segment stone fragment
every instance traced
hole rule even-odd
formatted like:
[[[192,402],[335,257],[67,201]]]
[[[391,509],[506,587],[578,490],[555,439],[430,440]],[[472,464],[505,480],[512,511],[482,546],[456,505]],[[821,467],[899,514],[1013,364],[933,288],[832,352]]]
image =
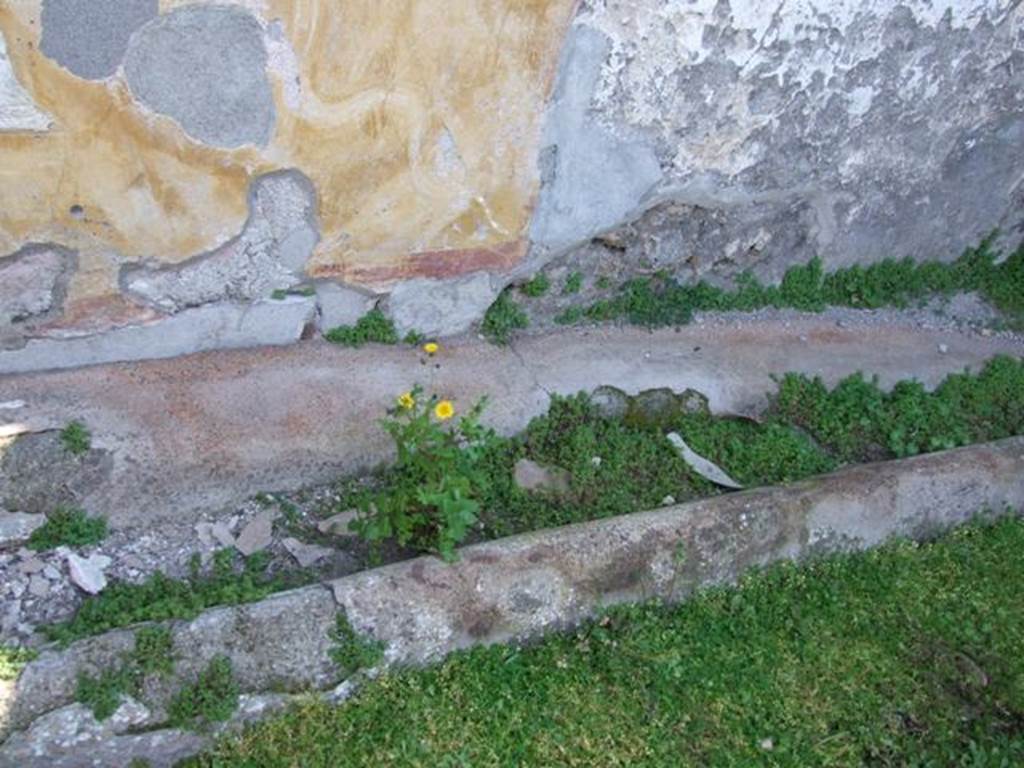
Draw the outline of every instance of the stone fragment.
[[[12,513],[0,510],[0,548],[12,547],[27,541],[33,532],[46,523],[46,516],[42,514]]]
[[[64,286],[74,267],[75,259],[69,252],[53,247],[32,246],[0,259],[0,340],[4,326],[25,321],[34,317],[45,315],[58,306],[63,299]]]
[[[124,64],[126,78],[133,94],[145,106],[176,121],[188,135],[200,142],[218,147],[233,148],[247,144],[266,145],[271,137],[275,116],[272,89],[266,72],[268,56],[264,45],[262,28],[256,18],[242,7],[222,5],[187,5],[170,11],[154,19],[136,32],[129,45]]]
[[[21,573],[28,575],[43,571],[46,566],[42,560],[35,556],[30,555],[19,564],[18,568]]]
[[[214,549],[219,547],[228,548],[233,547],[235,543],[235,538],[227,524],[223,522],[209,523],[207,521],[196,524],[195,528],[199,537],[200,541],[204,548],[209,549]]]
[[[360,291],[333,283],[325,282],[317,284],[316,289],[320,318],[320,328],[325,331],[341,326],[352,326],[364,315],[374,307],[375,301],[374,297]]]
[[[272,510],[266,510],[257,514],[242,530],[234,544],[237,550],[246,557],[250,556],[269,547],[273,539],[273,523],[279,513]]]
[[[285,539],[281,542],[285,548],[293,557],[301,567],[307,568],[313,565],[320,560],[332,554],[333,550],[325,547],[307,544],[296,539],[290,537]]]
[[[358,510],[352,509],[334,515],[319,522],[317,528],[321,533],[339,536],[353,535],[350,530],[349,525],[352,521],[356,520],[359,514]]]
[[[733,479],[719,467],[709,460],[699,455],[690,448],[679,434],[672,432],[667,435],[668,440],[676,449],[685,462],[698,474],[714,484],[731,489],[740,490],[744,487]]]
[[[676,500],[674,496],[668,495],[662,499],[661,504],[664,507],[672,506],[676,504]]]
[[[419,278],[399,283],[392,291],[386,302],[387,312],[393,321],[400,337],[414,330],[430,337],[452,336],[469,330],[473,323],[483,317],[486,311],[497,298],[500,292],[486,272],[477,272],[463,277],[447,280]]]
[[[518,487],[524,490],[534,492],[568,493],[571,488],[571,475],[568,471],[561,468],[543,466],[526,458],[518,460],[514,468],[514,479]]]
[[[158,0],[44,0],[42,6],[40,51],[80,78],[95,80],[106,78],[117,72],[131,37],[134,31],[158,15]]]
[[[315,317],[315,300],[304,297],[290,297],[282,301],[260,301],[252,304],[222,303],[190,309],[151,324],[121,328],[95,336],[61,339],[33,339],[22,349],[0,352],[0,368],[6,373],[26,372],[41,369],[68,368],[131,360],[167,358],[213,349],[224,349],[291,344],[299,340],[305,327]]]
[[[50,585],[48,580],[43,576],[37,574],[31,576],[28,587],[28,591],[32,596],[40,598],[47,596],[50,591]]]
[[[60,571],[56,567],[51,564],[47,564],[43,569],[43,573],[45,577],[52,581],[60,580],[62,577]]]
[[[84,591],[90,594],[98,594],[106,587],[107,581],[104,571],[111,563],[111,559],[104,555],[97,554],[87,558],[71,553],[67,557],[70,576],[73,583]]]
[[[601,416],[611,419],[620,419],[626,416],[630,403],[630,397],[619,388],[611,386],[601,386],[594,390],[590,399],[593,406]]]
[[[669,388],[659,388],[644,391],[638,394],[633,400],[627,417],[630,422],[640,426],[656,428],[664,427],[675,419],[679,415],[681,408],[679,397]]]

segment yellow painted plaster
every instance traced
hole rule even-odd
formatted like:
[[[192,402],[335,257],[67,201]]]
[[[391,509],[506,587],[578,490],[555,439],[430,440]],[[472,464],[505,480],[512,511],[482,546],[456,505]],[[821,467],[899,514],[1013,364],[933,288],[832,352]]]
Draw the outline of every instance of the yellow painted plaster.
[[[543,107],[575,0],[249,0],[243,4],[284,32],[279,54],[270,58],[278,120],[269,146],[226,150],[206,147],[189,138],[174,121],[139,109],[121,79],[90,83],[71,74],[39,52],[40,0],[0,1],[0,27],[17,77],[39,107],[54,117],[55,126],[46,133],[0,133],[0,255],[31,241],[55,242],[79,251],[82,270],[71,287],[71,304],[114,294],[118,265],[125,259],[153,258],[171,264],[216,247],[239,232],[247,215],[247,192],[253,175],[294,167],[308,176],[317,188],[322,239],[310,266],[312,274],[377,285],[417,274],[446,275],[519,259],[538,180],[536,162]],[[161,0],[162,12],[194,0]],[[82,206],[84,218],[71,215],[72,206]]]

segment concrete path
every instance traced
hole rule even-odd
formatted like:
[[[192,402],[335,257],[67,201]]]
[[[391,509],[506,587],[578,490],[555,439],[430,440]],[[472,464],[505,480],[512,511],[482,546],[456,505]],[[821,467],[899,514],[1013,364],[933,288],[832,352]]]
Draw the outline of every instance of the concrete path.
[[[204,511],[228,507],[262,490],[291,490],[365,469],[388,457],[389,443],[376,422],[398,394],[418,383],[467,409],[480,395],[491,397],[485,420],[505,434],[517,431],[546,409],[549,393],[572,393],[610,383],[632,393],[653,387],[694,388],[708,395],[715,411],[748,412],[758,409],[774,386],[771,376],[791,370],[820,375],[830,382],[858,370],[878,374],[885,385],[912,376],[932,387],[948,373],[980,365],[998,352],[1024,356],[1024,345],[1015,339],[949,330],[923,330],[905,326],[840,327],[825,317],[809,316],[781,321],[688,327],[651,332],[634,328],[569,329],[555,334],[524,338],[510,348],[498,348],[471,338],[451,342],[432,360],[410,346],[343,349],[316,340],[289,347],[198,354],[187,357],[0,378],[0,437],[60,428],[73,419],[83,420],[92,431],[94,448],[110,452],[108,475],[79,499],[84,508],[108,515],[115,528],[170,518],[183,523]]]

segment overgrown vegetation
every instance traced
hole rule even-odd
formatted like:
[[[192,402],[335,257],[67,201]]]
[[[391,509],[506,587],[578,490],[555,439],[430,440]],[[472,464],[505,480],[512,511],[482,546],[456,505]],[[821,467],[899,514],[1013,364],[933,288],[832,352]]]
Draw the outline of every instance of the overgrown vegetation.
[[[397,406],[390,410],[381,425],[391,435],[397,450],[397,459],[391,474],[392,481],[384,491],[362,498],[360,504],[361,514],[352,527],[371,543],[394,538],[400,546],[412,546],[437,553],[448,560],[453,556],[455,546],[465,538],[469,529],[478,519],[480,489],[484,480],[477,458],[490,434],[481,428],[478,422],[484,403],[479,403],[450,426],[443,425],[455,416],[454,405],[448,401],[424,397],[419,387],[399,397]]]
[[[513,301],[509,290],[505,289],[487,311],[484,317],[481,328],[483,335],[491,342],[500,345],[508,345],[513,331],[526,328],[528,324],[528,318],[525,312]]]
[[[82,421],[75,420],[67,424],[60,433],[60,438],[65,450],[74,455],[81,455],[87,453],[91,448],[91,433]]]
[[[76,700],[90,708],[97,720],[103,721],[115,713],[124,695],[139,696],[147,678],[155,676],[166,678],[173,672],[175,661],[171,631],[165,627],[141,627],[135,634],[135,647],[133,651],[124,655],[120,664],[105,669],[97,676],[80,673],[77,680]]]
[[[374,308],[357,321],[356,326],[342,326],[329,330],[324,337],[330,342],[349,347],[361,347],[368,343],[376,343],[390,345],[396,345],[399,341],[399,337],[393,323],[380,309]]]
[[[183,687],[167,708],[171,726],[196,730],[207,727],[214,723],[227,721],[237,709],[240,691],[234,676],[230,660],[226,657],[220,656],[213,659],[194,683]]]
[[[989,362],[979,374],[957,374],[947,377],[934,392],[929,392],[917,381],[901,381],[889,392],[882,391],[876,380],[867,380],[860,374],[848,377],[830,391],[820,380],[789,374],[782,379],[775,407],[776,416],[806,430],[840,460],[846,462],[907,456],[1024,434],[1024,362],[1001,355]]]
[[[343,678],[348,678],[360,670],[371,668],[378,664],[383,657],[384,645],[378,641],[359,635],[351,625],[344,610],[338,612],[335,628],[329,633],[333,643],[329,653]]]
[[[665,439],[666,432],[677,431],[693,449],[718,465],[746,486],[779,484],[823,473],[848,463],[893,458],[1024,433],[1024,362],[1006,357],[994,358],[980,373],[951,375],[932,393],[915,382],[901,382],[890,393],[859,375],[847,378],[831,390],[817,380],[793,374],[782,379],[774,406],[761,421],[712,416],[704,410],[674,407],[657,420],[604,417],[587,395],[553,398],[548,413],[533,420],[522,435],[505,439],[474,425],[470,433],[444,444],[451,455],[435,460],[430,449],[419,455],[426,466],[410,468],[401,460],[380,477],[380,488],[372,493],[357,487],[343,493],[335,511],[356,507],[386,509],[389,519],[403,520],[403,510],[424,522],[418,488],[429,471],[429,488],[441,486],[446,471],[459,477],[480,521],[451,530],[445,547],[453,547],[469,534],[489,538],[658,507],[668,496],[679,502],[722,492],[693,471]],[[514,465],[523,458],[570,472],[568,493],[525,492],[514,483]],[[401,543],[437,550],[430,537],[402,534]],[[374,529],[372,541],[392,537],[408,522]],[[457,451],[455,444],[471,446],[470,451]],[[438,523],[430,523],[426,530],[433,533]]]
[[[0,681],[10,681],[16,679],[24,667],[38,656],[38,652],[32,648],[13,646],[0,644]]]
[[[438,666],[394,672],[367,683],[353,699],[337,707],[314,701],[222,740],[212,752],[191,762],[193,768],[464,765],[469,766],[880,766],[1007,766],[1024,764],[1024,571],[1019,566],[1024,544],[1024,521],[1006,518],[993,526],[971,525],[924,547],[902,541],[868,553],[832,557],[800,567],[783,565],[745,577],[737,588],[710,588],[682,606],[643,605],[616,609],[574,632],[551,636],[527,647],[491,646],[458,653]]]
[[[697,311],[751,311],[767,307],[790,308],[817,312],[831,306],[871,309],[889,306],[903,307],[937,296],[948,296],[955,293],[977,291],[1006,315],[1012,324],[1024,324],[1024,245],[1001,264],[996,263],[998,255],[992,250],[993,235],[952,263],[889,259],[867,267],[855,266],[825,274],[821,260],[816,258],[806,265],[790,267],[779,286],[765,286],[748,272],[739,277],[735,290],[726,290],[703,282],[683,285],[664,273],[648,278],[632,279],[621,286],[617,296],[582,307],[570,307],[555,319],[560,324],[573,324],[583,320],[604,321],[622,318],[632,323],[649,327],[685,325]]]
[[[47,517],[46,522],[32,533],[28,541],[28,547],[36,551],[47,551],[62,546],[75,548],[90,546],[98,543],[106,537],[109,525],[104,517],[90,517],[83,510],[64,507],[59,507]]]
[[[528,297],[537,298],[547,293],[550,288],[550,280],[542,271],[529,281],[521,286],[521,292]]]
[[[102,633],[111,629],[148,621],[193,618],[208,607],[255,602],[273,593],[301,584],[304,578],[301,574],[286,576],[272,576],[267,573],[268,558],[262,553],[250,557],[239,568],[234,550],[221,550],[215,554],[210,572],[201,572],[197,556],[194,560],[191,576],[183,580],[171,579],[159,571],[140,584],[114,582],[98,595],[87,598],[73,618],[68,621],[41,627],[47,638],[65,644],[84,637]]]

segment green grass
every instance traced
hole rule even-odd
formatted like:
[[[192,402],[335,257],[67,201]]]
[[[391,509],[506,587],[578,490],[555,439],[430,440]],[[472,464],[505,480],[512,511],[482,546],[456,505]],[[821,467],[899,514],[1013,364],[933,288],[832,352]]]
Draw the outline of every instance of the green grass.
[[[871,309],[890,306],[905,307],[939,296],[948,296],[955,293],[977,291],[1005,314],[1010,325],[1021,327],[1024,322],[1024,245],[1001,264],[997,264],[990,237],[952,263],[889,259],[866,267],[856,266],[826,273],[818,257],[807,264],[790,268],[778,286],[765,286],[749,273],[740,276],[733,291],[703,283],[682,285],[665,274],[631,280],[623,284],[615,297],[598,301],[586,307],[571,307],[555,318],[559,324],[624,319],[631,323],[651,327],[688,324],[696,311],[751,311],[767,307],[788,308],[817,312],[831,306]]]
[[[8,681],[15,680],[25,666],[39,656],[36,649],[0,644],[0,681]]]
[[[461,652],[433,667],[393,672],[366,684],[354,699],[336,708],[314,701],[220,741],[211,752],[191,762],[193,768],[380,766],[637,766],[673,768],[692,766],[971,766],[980,768],[1024,764],[1024,568],[1024,522],[1007,518],[992,526],[970,525],[926,546],[895,542],[871,553],[833,557],[800,567],[784,565],[746,576],[737,588],[710,589],[681,606],[644,605],[617,609],[571,633],[555,635],[527,647],[494,646]]]
[[[60,439],[66,451],[74,455],[81,455],[87,453],[91,447],[91,433],[82,421],[75,421],[68,423],[60,433]]]
[[[140,584],[114,582],[98,595],[87,598],[70,620],[40,628],[47,638],[65,645],[81,638],[102,633],[115,628],[143,622],[193,618],[208,608],[220,605],[232,605],[258,601],[271,594],[298,585],[304,581],[302,574],[285,577],[266,575],[266,557],[253,556],[240,568],[236,566],[234,550],[222,550],[215,555],[210,573],[200,573],[197,562],[189,579],[171,579],[158,571]]]
[[[487,311],[483,320],[481,329],[485,337],[493,343],[499,345],[505,345],[509,343],[513,331],[526,328],[528,324],[528,319],[524,311],[513,300],[509,291],[505,289]]]
[[[171,702],[167,708],[171,726],[196,730],[204,728],[215,723],[227,721],[237,709],[239,697],[239,689],[234,677],[230,661],[226,656],[213,659],[195,682],[184,687]]]
[[[356,326],[340,326],[330,330],[325,334],[325,338],[333,343],[349,347],[361,347],[368,343],[374,343],[394,345],[399,342],[398,334],[391,320],[380,309],[373,309],[357,321]]]
[[[74,548],[90,546],[98,543],[104,539],[109,531],[106,519],[101,517],[89,517],[83,510],[60,507],[47,516],[47,521],[30,535],[27,546],[36,551],[45,551],[54,549],[60,546],[65,546]]]

